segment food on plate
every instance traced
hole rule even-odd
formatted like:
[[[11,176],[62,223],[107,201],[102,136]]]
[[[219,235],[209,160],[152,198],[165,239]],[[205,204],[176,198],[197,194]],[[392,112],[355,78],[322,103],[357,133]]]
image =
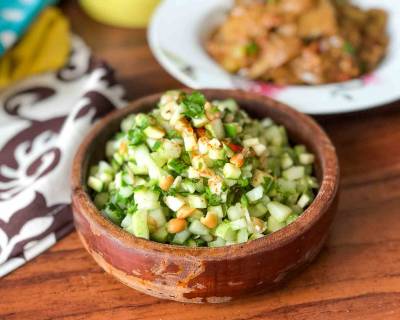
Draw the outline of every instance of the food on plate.
[[[314,155],[308,151],[304,145],[291,145],[284,127],[267,118],[262,120],[253,119],[232,100],[208,101],[201,92],[186,93],[179,91],[167,91],[160,99],[156,108],[147,114],[142,113],[128,115],[121,123],[121,129],[105,146],[106,159],[91,167],[87,182],[95,204],[105,217],[135,236],[163,243],[191,246],[205,246],[214,247],[240,243],[259,238],[278,230],[296,220],[313,201],[318,184],[313,172]]]
[[[377,9],[364,10],[352,5],[348,0],[236,0],[235,4],[223,24],[219,26],[207,41],[206,46],[207,51],[223,68],[232,73],[238,73],[249,78],[262,80],[280,85],[293,84],[304,84],[313,85],[346,81],[370,72],[375,69],[385,55],[389,40],[386,32],[387,16],[385,11]]]

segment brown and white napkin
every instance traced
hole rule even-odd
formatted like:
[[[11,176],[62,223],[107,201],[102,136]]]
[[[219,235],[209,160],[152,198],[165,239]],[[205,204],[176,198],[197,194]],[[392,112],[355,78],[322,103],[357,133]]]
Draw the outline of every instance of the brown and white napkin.
[[[67,66],[57,73],[50,73],[30,78],[0,93],[0,277],[14,270],[50,247],[59,239],[71,231],[73,227],[70,209],[70,195],[69,178],[72,159],[81,140],[96,119],[125,104],[123,88],[116,83],[111,69],[105,64],[94,59],[86,45],[77,36],[72,36],[72,52]]]

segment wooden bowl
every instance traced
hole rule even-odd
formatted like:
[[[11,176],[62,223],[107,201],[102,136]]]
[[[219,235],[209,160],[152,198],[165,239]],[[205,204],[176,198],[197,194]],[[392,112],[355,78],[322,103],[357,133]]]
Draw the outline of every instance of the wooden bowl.
[[[213,303],[225,302],[235,298],[270,289],[280,284],[314,259],[321,249],[325,241],[337,207],[337,195],[339,180],[339,171],[337,158],[334,147],[325,133],[311,118],[288,107],[265,97],[239,91],[219,90],[202,90],[209,100],[232,98],[253,117],[270,117],[287,128],[290,139],[295,142],[305,144],[316,156],[316,174],[321,186],[315,200],[299,218],[288,226],[265,237],[242,244],[216,248],[192,248],[158,243],[136,237],[128,233],[102,216],[91,200],[85,183],[90,165],[104,158],[104,147],[107,140],[119,129],[120,121],[130,113],[151,111],[162,94],[156,94],[134,101],[125,108],[112,113],[97,123],[83,141],[74,159],[72,171],[72,202],[74,218],[77,231],[86,249],[103,269],[128,286],[150,295],[183,302],[202,303],[206,302]]]

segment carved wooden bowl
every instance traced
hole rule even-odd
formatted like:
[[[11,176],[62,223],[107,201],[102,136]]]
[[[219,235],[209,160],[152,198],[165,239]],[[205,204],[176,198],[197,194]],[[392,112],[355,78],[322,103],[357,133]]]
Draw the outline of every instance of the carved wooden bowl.
[[[290,139],[295,142],[305,144],[316,156],[316,174],[320,184],[320,189],[314,201],[298,219],[288,226],[268,236],[242,244],[216,248],[192,248],[158,243],[133,236],[102,216],[91,200],[85,183],[90,165],[104,158],[104,147],[107,140],[119,129],[120,121],[130,113],[149,111],[154,107],[161,94],[151,95],[132,102],[128,106],[109,115],[97,123],[84,140],[75,156],[72,172],[72,198],[74,219],[77,231],[85,247],[90,254],[103,269],[125,284],[137,290],[157,297],[184,302],[201,303],[207,302],[214,303],[223,302],[276,287],[313,260],[322,248],[325,241],[337,207],[337,195],[339,180],[339,171],[337,158],[334,147],[325,133],[311,118],[273,100],[254,94],[239,91],[219,90],[203,90],[208,99],[219,99],[234,98],[252,117],[270,117],[287,128]]]

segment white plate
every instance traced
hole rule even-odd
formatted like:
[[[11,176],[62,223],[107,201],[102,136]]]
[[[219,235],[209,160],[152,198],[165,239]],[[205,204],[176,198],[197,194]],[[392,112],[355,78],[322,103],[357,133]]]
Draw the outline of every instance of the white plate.
[[[164,0],[154,14],[148,32],[149,43],[153,53],[162,66],[172,75],[186,85],[195,89],[208,88],[226,88],[231,89],[238,88],[262,93],[294,107],[301,111],[311,114],[323,114],[340,113],[361,110],[386,104],[400,99],[400,2],[392,0],[358,0],[352,2],[364,8],[375,7],[385,9],[389,14],[389,23],[388,30],[390,37],[390,45],[386,58],[373,73],[358,79],[336,84],[313,86],[291,86],[279,87],[272,85],[248,80],[235,76],[230,75],[208,56],[203,47],[204,40],[212,29],[222,22],[226,13],[233,4],[233,0]]]

